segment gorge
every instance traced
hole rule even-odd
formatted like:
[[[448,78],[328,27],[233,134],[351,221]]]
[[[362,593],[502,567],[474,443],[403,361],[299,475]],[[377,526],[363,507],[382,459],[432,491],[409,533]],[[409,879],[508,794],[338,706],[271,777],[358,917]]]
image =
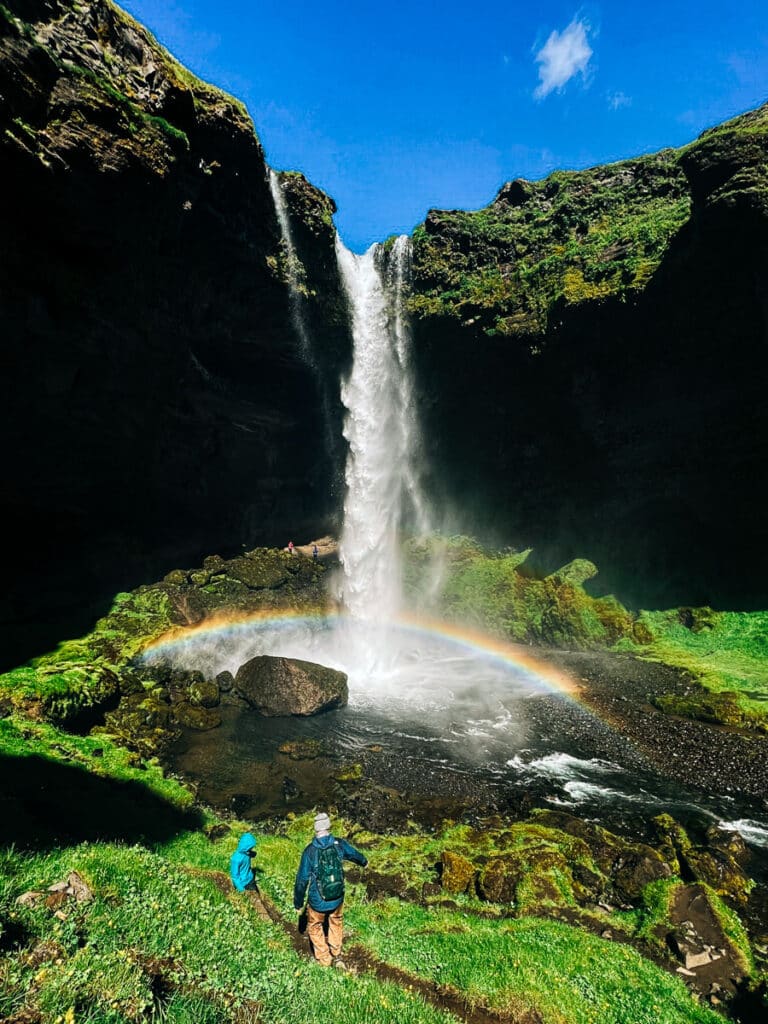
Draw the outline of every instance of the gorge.
[[[321,531],[339,522],[343,497],[342,409],[327,399],[349,368],[353,341],[334,248],[333,202],[297,174],[280,175],[297,255],[286,262],[263,154],[248,117],[236,101],[192,78],[134,21],[107,1],[78,5],[26,1],[2,18],[3,173],[16,200],[5,224],[2,290],[8,363],[2,404],[11,437],[8,510],[18,591],[2,614],[9,664],[91,621],[111,593],[215,550],[285,540],[286,532]],[[597,562],[605,586],[636,606],[683,603],[745,609],[765,606],[766,553],[761,538],[765,480],[765,288],[766,227],[763,108],[708,133],[683,151],[504,187],[489,208],[474,214],[432,212],[414,234],[413,360],[431,473],[426,488],[459,522],[496,541],[534,547],[545,571],[577,554]],[[303,318],[312,328],[314,364],[303,360],[285,283],[293,272],[301,274]],[[303,436],[326,439],[321,446],[300,444]]]
[[[244,105],[191,74],[112,0],[10,0],[0,11],[0,165],[8,196],[0,234],[8,520],[0,645],[0,1017],[12,1024],[311,1024],[328,1004],[341,1024],[715,1024],[761,1024],[768,1004],[768,555],[764,539],[768,427],[764,394],[768,355],[768,104],[709,130],[685,147],[584,170],[508,182],[483,210],[431,210],[410,235],[391,236],[358,255],[334,229],[335,202],[297,171],[271,169]],[[369,856],[369,872],[348,872],[349,972],[316,969],[293,920],[292,877],[319,808]],[[234,893],[223,869],[242,832],[257,834],[257,891]]]

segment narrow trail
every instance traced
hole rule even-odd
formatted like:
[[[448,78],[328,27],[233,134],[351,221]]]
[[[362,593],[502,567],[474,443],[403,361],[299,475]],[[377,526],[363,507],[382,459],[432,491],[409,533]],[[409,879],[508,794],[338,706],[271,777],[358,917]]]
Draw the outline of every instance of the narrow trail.
[[[541,1018],[533,1011],[512,1015],[478,1005],[469,1004],[464,995],[448,986],[442,986],[418,977],[390,964],[380,961],[367,950],[358,945],[351,945],[344,952],[344,960],[354,973],[366,973],[374,975],[378,980],[395,984],[420,996],[424,1001],[438,1009],[449,1012],[465,1024],[541,1024]],[[268,898],[260,891],[249,893],[249,900],[254,912],[278,925],[287,935],[295,952],[306,959],[312,958],[308,939],[301,933],[297,925],[286,920]],[[228,886],[229,881],[222,876]]]

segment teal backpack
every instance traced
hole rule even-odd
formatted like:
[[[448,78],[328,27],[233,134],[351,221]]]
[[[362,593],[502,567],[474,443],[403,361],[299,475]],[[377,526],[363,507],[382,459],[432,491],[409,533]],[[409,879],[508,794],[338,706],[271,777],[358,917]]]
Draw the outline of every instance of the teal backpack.
[[[318,890],[323,900],[327,902],[333,902],[344,897],[344,876],[342,862],[342,856],[337,839],[332,845],[321,848],[316,847],[315,876]]]

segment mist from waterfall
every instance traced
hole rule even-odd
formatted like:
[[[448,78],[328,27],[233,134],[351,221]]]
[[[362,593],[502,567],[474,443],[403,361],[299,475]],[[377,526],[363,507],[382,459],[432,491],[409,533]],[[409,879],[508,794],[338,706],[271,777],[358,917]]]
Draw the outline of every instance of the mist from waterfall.
[[[351,618],[374,623],[393,622],[403,605],[401,542],[404,528],[425,534],[430,528],[428,509],[422,493],[418,464],[419,442],[411,359],[411,337],[404,304],[410,276],[411,250],[408,236],[400,236],[388,247],[376,245],[360,256],[349,251],[337,236],[336,245],[338,265],[350,309],[353,340],[353,358],[350,376],[342,383],[341,398],[346,411],[344,433],[348,446],[346,469],[346,494],[340,551],[343,574],[340,597]]]

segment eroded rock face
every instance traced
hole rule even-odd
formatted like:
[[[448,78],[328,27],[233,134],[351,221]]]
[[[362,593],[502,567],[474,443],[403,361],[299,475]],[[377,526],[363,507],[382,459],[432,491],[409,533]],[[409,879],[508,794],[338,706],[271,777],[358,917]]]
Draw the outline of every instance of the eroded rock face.
[[[279,228],[270,194],[263,150],[243,105],[180,68],[145,30],[108,1],[26,0],[10,5],[17,17],[0,15],[0,174],[9,196],[0,244],[0,301],[5,359],[0,395],[6,433],[16,436],[22,423],[24,443],[9,446],[4,507],[12,543],[4,562],[15,592],[0,616],[9,633],[0,639],[10,665],[50,647],[64,635],[75,635],[106,610],[110,597],[213,550],[235,551],[245,542],[285,543],[284,529],[308,537],[333,520],[338,460],[306,437],[327,437],[325,384],[336,384],[348,359],[349,338],[335,265],[331,200],[301,178],[286,189],[299,257],[306,273],[307,310],[317,344],[313,368],[303,358],[291,319]],[[198,622],[202,610],[192,602],[177,609],[179,624]],[[341,442],[341,406],[329,433]],[[245,585],[254,582],[255,566],[242,563]]]
[[[542,182],[511,182],[482,212],[432,211],[414,236],[414,351],[434,477],[444,499],[455,501],[472,522],[496,533],[501,522],[513,543],[547,552],[547,566],[583,553],[599,565],[601,585],[635,607],[664,607],[686,603],[736,608],[763,608],[768,598],[768,549],[764,543],[764,510],[768,496],[768,414],[763,392],[768,368],[768,289],[765,275],[754,272],[768,258],[768,190],[765,169],[768,105],[713,130],[683,150],[575,173],[557,173]],[[657,229],[645,231],[651,209]]]
[[[234,688],[248,703],[253,709],[266,716],[307,716],[345,706],[348,699],[347,677],[344,673],[313,663],[296,659],[266,656],[258,656],[245,663],[236,673]]]

